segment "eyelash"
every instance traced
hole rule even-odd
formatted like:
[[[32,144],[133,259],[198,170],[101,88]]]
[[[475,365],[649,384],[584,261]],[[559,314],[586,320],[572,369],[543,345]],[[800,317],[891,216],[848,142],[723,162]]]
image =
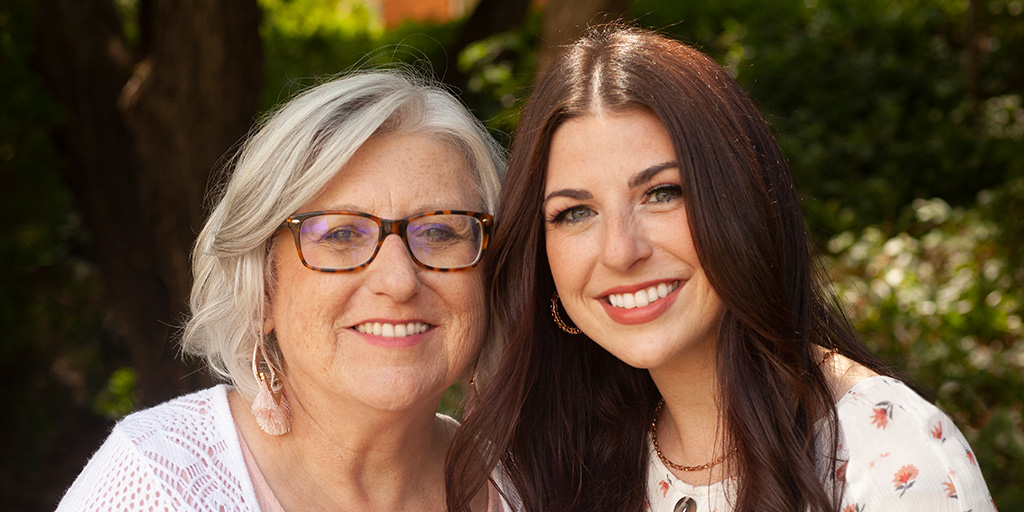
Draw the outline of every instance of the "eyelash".
[[[578,208],[587,208],[581,205],[573,205],[553,213],[547,220],[547,222],[553,224],[572,224],[582,221],[580,220],[571,220],[567,219],[568,213]]]
[[[645,195],[645,197],[650,198],[660,192],[672,192],[674,197],[659,201],[648,200],[647,203],[657,203],[666,202],[681,198],[682,194],[681,186],[673,184],[662,184],[664,185],[659,185],[649,190]]]
[[[682,196],[682,191],[681,186],[673,184],[664,184],[653,187],[645,193],[644,197],[649,199],[644,203],[651,204],[663,203],[678,199]],[[569,206],[555,212],[546,219],[549,224],[573,224],[581,222],[585,219],[575,220],[569,220],[567,217],[570,212],[578,208],[585,208],[589,210],[589,207],[577,204]],[[651,200],[653,196],[660,192],[673,192],[673,197],[661,200]]]

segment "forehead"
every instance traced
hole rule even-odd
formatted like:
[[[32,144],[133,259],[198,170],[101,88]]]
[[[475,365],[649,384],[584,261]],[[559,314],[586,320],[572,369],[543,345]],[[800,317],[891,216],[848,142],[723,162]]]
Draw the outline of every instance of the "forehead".
[[[547,188],[571,184],[562,182],[588,177],[606,179],[620,179],[657,164],[677,160],[671,138],[663,123],[649,110],[637,108],[627,110],[584,115],[567,120],[553,134],[548,155]]]
[[[369,138],[338,172],[311,203],[307,204],[305,210],[347,209],[361,211],[383,217],[397,218],[435,209],[458,209],[479,210],[483,202],[479,191],[478,178],[463,153],[452,144],[437,137],[423,134],[381,134]]]

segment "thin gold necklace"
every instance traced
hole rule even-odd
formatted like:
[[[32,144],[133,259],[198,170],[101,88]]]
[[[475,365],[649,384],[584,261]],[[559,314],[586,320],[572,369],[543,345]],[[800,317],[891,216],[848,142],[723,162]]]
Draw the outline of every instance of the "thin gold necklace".
[[[724,454],[711,462],[695,466],[688,466],[677,464],[667,459],[661,451],[657,436],[657,421],[660,411],[664,405],[665,401],[661,399],[656,408],[654,415],[654,419],[651,424],[652,441],[657,455],[663,464],[679,471],[686,472],[693,472],[706,470],[719,464],[726,460],[729,456],[736,452],[738,448],[734,447],[730,452]]]
[[[663,464],[679,471],[686,472],[693,472],[707,470],[723,462],[738,450],[738,447],[733,447],[733,449],[710,462],[695,466],[689,466],[677,464],[667,459],[663,454],[660,448],[657,437],[657,421],[660,411],[665,403],[663,397],[657,405],[651,425],[652,441],[657,455]],[[838,349],[834,348],[825,353],[818,365],[820,367],[829,359],[838,353]]]

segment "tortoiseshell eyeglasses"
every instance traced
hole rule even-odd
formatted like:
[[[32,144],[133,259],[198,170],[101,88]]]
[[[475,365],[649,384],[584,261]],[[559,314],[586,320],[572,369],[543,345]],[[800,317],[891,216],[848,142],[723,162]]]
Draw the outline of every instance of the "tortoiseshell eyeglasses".
[[[300,259],[307,268],[322,272],[343,272],[357,270],[371,263],[388,235],[395,234],[400,236],[415,262],[423,268],[439,271],[454,271],[473,267],[479,262],[486,247],[494,220],[490,214],[457,210],[440,210],[422,213],[398,220],[383,219],[363,212],[331,210],[298,214],[288,217],[282,225],[292,231]]]

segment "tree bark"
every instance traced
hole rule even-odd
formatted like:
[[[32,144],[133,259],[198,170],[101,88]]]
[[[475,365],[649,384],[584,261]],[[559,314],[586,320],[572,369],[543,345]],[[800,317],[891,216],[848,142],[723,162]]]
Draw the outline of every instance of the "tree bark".
[[[257,107],[263,76],[263,49],[258,33],[260,12],[255,0],[141,0],[138,48],[130,47],[112,0],[42,0],[39,11],[34,64],[52,94],[63,107],[67,122],[53,135],[66,160],[65,177],[90,237],[90,256],[101,274],[111,312],[111,328],[126,345],[137,374],[142,405],[149,405],[201,385],[205,381],[178,360],[174,338],[185,313],[191,278],[188,253],[204,218],[203,201],[209,174],[249,129]]]
[[[548,0],[543,16],[541,34],[541,46],[538,50],[538,59],[537,72],[540,77],[550,66],[559,53],[561,48],[575,41],[590,25],[618,20],[624,16],[630,3],[625,0]]]

